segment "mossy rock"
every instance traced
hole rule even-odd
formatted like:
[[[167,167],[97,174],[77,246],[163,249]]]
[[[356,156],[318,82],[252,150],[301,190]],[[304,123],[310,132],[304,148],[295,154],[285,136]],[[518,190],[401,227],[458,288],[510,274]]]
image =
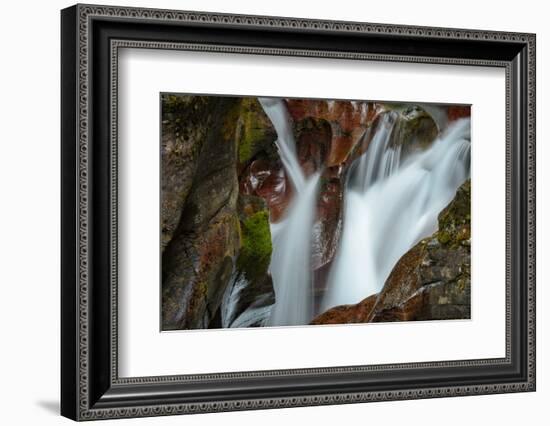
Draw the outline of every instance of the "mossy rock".
[[[438,133],[437,125],[431,116],[423,109],[416,105],[406,105],[402,107],[394,110],[400,115],[392,134],[392,144],[395,146],[400,145],[407,152],[429,147],[436,137]]]
[[[260,276],[266,273],[271,259],[272,248],[271,235],[269,225],[269,214],[266,209],[255,213],[241,222],[241,247],[237,263],[237,267],[245,276],[250,282],[254,281]]]
[[[206,328],[218,310],[240,248],[240,225],[237,209],[238,188],[236,137],[236,119],[232,115],[241,101],[233,97],[181,96],[163,95],[163,126],[169,126],[171,137],[163,141],[163,204],[161,221],[164,249],[162,257],[163,330]]]
[[[261,275],[267,274],[272,250],[272,244],[269,220],[269,212],[265,201],[261,197],[249,195],[240,194],[237,203],[237,210],[239,214],[240,224],[241,245],[237,265],[239,272],[243,273],[248,281],[252,282]]]
[[[247,97],[242,99],[240,103],[238,116],[236,116],[237,130],[236,134],[238,151],[238,160],[240,164],[247,164],[256,156],[262,152],[267,156],[276,156],[276,150],[274,144],[277,136],[271,122],[263,110],[260,104],[256,98]]]
[[[387,114],[393,114],[395,121],[395,125],[392,132],[390,146],[401,146],[404,154],[418,150],[427,149],[438,135],[438,127],[432,116],[419,105],[409,104],[392,103],[390,104],[383,104],[383,110],[375,121],[379,120],[382,115]]]
[[[462,184],[457,191],[454,200],[438,215],[439,228],[437,235],[437,239],[441,244],[455,246],[468,244],[470,240],[471,197],[471,182],[469,179]]]

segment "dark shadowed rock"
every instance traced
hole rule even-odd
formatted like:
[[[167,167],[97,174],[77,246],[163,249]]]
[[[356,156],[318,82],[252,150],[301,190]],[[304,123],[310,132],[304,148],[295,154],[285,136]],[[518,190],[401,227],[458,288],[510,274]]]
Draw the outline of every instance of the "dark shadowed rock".
[[[198,96],[181,96],[163,95],[162,104],[161,183],[161,249],[164,250],[179,223],[182,209],[192,184],[198,163],[197,159],[208,136],[210,127],[217,118],[213,116],[212,101],[207,98]]]
[[[239,221],[236,206],[238,195],[238,184],[236,167],[237,153],[235,139],[236,121],[235,112],[239,107],[239,100],[235,98],[211,97],[191,97],[183,107],[184,112],[190,108],[199,112],[204,121],[184,121],[180,123],[182,134],[199,134],[204,136],[195,147],[199,152],[191,183],[183,202],[178,224],[165,248],[162,259],[162,315],[163,329],[206,328],[220,305],[222,296],[229,281],[234,267],[234,261],[240,248]]]
[[[469,106],[461,106],[457,105],[455,106],[451,106],[447,107],[447,116],[449,121],[453,121],[464,117],[470,117],[471,113],[471,107]]]
[[[271,278],[267,272],[271,253],[271,238],[269,228],[269,213],[264,199],[241,192],[237,175],[256,161],[272,162],[275,155],[274,142],[275,134],[272,125],[255,98],[244,98],[193,96],[170,96],[163,99],[163,181],[162,238],[164,251],[162,261],[163,330],[220,327],[220,308],[223,295],[236,279],[246,280],[247,284],[241,295],[238,309],[243,310],[261,296],[264,303],[273,303],[273,290]]]

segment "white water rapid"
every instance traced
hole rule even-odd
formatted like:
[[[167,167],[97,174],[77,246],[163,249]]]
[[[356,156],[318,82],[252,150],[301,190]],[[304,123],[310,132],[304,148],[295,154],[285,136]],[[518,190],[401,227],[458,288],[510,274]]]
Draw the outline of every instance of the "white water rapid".
[[[379,122],[367,151],[353,164],[350,175],[346,183],[342,239],[329,276],[327,292],[322,302],[322,311],[338,305],[357,303],[372,294],[379,292],[397,261],[419,241],[435,232],[438,226],[437,218],[439,213],[453,198],[458,187],[470,176],[470,122],[468,118],[456,121],[426,150],[412,154],[407,158],[402,158],[400,147],[392,147],[389,143],[395,120],[392,114],[386,114]]]

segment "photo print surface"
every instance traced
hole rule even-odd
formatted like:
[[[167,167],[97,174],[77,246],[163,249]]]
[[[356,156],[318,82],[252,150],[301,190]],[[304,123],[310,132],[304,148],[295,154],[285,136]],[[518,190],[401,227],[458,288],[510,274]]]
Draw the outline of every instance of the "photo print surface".
[[[470,106],[393,102],[196,95],[162,93],[161,98],[161,324],[162,331],[177,330],[318,325],[405,321],[470,319]]]

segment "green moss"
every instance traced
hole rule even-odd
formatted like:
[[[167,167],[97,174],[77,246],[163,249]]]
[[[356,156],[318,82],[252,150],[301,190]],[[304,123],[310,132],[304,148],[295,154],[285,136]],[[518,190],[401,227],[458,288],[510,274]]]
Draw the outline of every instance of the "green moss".
[[[183,97],[174,95],[163,94],[161,98],[162,102],[162,109],[163,113],[172,113],[178,111],[182,107],[185,102]]]
[[[248,162],[256,152],[259,145],[266,140],[267,132],[264,114],[257,100],[253,98],[244,98],[241,105],[241,113],[240,118],[241,129],[238,142],[238,148],[239,162],[242,164]]]
[[[264,274],[267,270],[270,261],[272,249],[268,212],[264,210],[253,214],[241,223],[241,248],[237,264],[237,268],[245,273],[247,279],[252,280],[260,274]]]
[[[457,280],[457,284],[456,286],[458,291],[462,293],[465,289],[467,285],[467,279],[463,277],[461,277]]]
[[[197,109],[199,104],[206,102],[203,96],[185,95],[163,94],[161,97],[162,109],[162,114],[173,113],[178,113],[188,108],[194,103],[193,107]]]
[[[206,298],[206,297],[208,293],[208,283],[203,281],[199,283],[197,287],[198,294],[200,298]]]
[[[438,241],[442,244],[447,244],[451,239],[451,237],[449,233],[443,230],[437,233],[439,234],[437,235]]]
[[[409,149],[426,148],[434,141],[437,135],[437,126],[432,117],[421,108],[416,106],[407,105],[400,109],[400,118],[392,134],[393,144],[404,146]]]
[[[242,102],[240,100],[233,103],[231,107],[226,111],[224,119],[222,125],[222,136],[225,141],[234,141],[239,117],[241,109]]]
[[[407,107],[408,104],[398,103],[384,102],[379,104],[382,105],[384,109],[390,111],[395,110],[400,111]]]
[[[471,183],[468,179],[457,191],[453,200],[440,214],[438,219],[439,223],[439,230],[437,234],[438,241],[442,244],[448,244],[455,246],[470,239],[470,197]]]
[[[469,223],[470,219],[470,203],[471,181],[467,180],[458,190],[453,201],[439,216],[439,224],[440,228],[455,227],[461,224]]]
[[[261,129],[253,127],[250,123],[252,121],[247,121],[244,127],[243,135],[239,143],[239,161],[242,163],[248,162],[251,158],[254,153],[254,147],[257,142],[261,141],[264,137],[264,133]]]
[[[456,240],[459,242],[465,241],[470,239],[470,227],[466,225],[462,225],[457,231],[456,236]]]

